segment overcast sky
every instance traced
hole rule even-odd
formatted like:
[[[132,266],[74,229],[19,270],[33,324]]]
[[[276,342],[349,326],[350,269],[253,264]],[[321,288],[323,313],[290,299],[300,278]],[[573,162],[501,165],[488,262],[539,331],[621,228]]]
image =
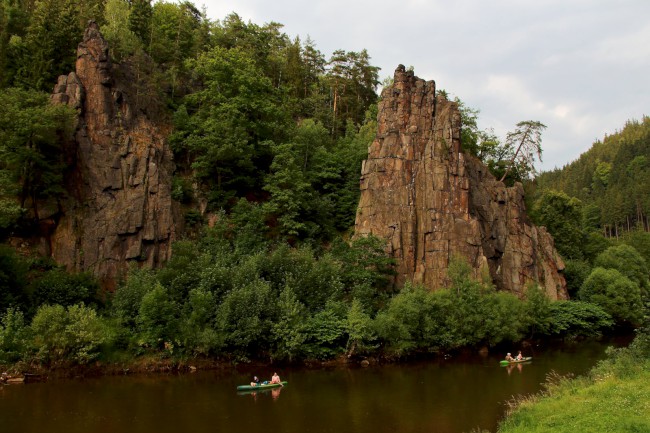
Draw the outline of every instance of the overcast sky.
[[[195,5],[205,5],[209,18],[217,20],[234,11],[245,20],[261,25],[273,21],[283,24],[285,33],[290,37],[311,38],[328,60],[335,49],[350,51],[368,50],[372,64],[381,67],[380,79],[391,76],[398,65],[412,66],[417,77],[436,81],[436,86],[461,99],[470,107],[479,109],[479,128],[492,128],[501,139],[521,120],[538,120],[548,126],[543,135],[543,162],[538,168],[549,170],[575,160],[597,140],[622,128],[627,120],[650,115],[650,0],[644,0],[376,0],[239,0],[230,2],[222,0],[195,0]]]

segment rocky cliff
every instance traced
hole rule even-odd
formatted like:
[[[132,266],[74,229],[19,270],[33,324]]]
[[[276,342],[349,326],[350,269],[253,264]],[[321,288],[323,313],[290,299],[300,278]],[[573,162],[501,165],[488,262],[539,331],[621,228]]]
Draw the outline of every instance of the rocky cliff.
[[[118,278],[132,262],[156,268],[170,256],[172,242],[175,236],[175,206],[171,197],[171,181],[174,168],[171,151],[165,142],[164,136],[147,117],[143,111],[134,107],[128,71],[116,71],[111,63],[107,45],[95,23],[90,23],[77,50],[76,72],[59,78],[51,99],[56,103],[67,104],[77,109],[79,113],[74,141],[68,145],[69,160],[71,167],[68,185],[69,199],[61,204],[58,223],[50,238],[51,255],[58,262],[75,271],[90,271],[104,282],[104,287],[112,288]]]
[[[495,179],[480,161],[462,152],[460,146],[461,121],[457,105],[435,94],[435,82],[419,79],[400,65],[395,72],[393,85],[384,89],[379,107],[377,135],[362,166],[361,195],[355,226],[355,236],[371,234],[387,240],[387,247],[398,263],[397,285],[407,280],[421,283],[432,289],[448,286],[447,267],[454,254],[464,257],[473,267],[477,275],[487,269],[497,288],[522,296],[528,282],[539,282],[551,299],[567,299],[566,285],[562,272],[564,265],[554,248],[553,239],[544,228],[533,226],[526,215],[523,187],[519,184],[509,189]]]

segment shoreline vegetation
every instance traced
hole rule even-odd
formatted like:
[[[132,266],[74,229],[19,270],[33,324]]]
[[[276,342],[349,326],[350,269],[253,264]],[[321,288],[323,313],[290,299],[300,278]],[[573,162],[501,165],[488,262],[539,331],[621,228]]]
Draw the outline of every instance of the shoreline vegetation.
[[[498,433],[548,433],[579,432],[583,433],[620,432],[650,432],[650,419],[647,415],[650,411],[650,324],[638,330],[637,338],[627,347],[619,349],[610,349],[607,360],[602,361],[585,376],[573,378],[550,374],[547,379],[544,390],[536,395],[518,397],[509,402],[509,407],[506,417],[499,425]]]
[[[144,360],[161,360],[163,366],[171,368],[167,360],[218,360],[224,364],[237,363],[244,364],[256,360],[271,363],[329,362],[341,358],[368,357],[394,359],[486,347],[492,349],[534,338],[572,338],[598,335],[616,328],[611,315],[598,305],[580,301],[550,301],[538,286],[528,287],[525,299],[495,290],[490,281],[474,279],[469,265],[459,258],[450,264],[451,289],[433,291],[408,284],[396,293],[384,284],[390,275],[390,268],[379,243],[371,238],[360,239],[321,255],[308,248],[279,247],[269,253],[239,256],[224,238],[207,232],[200,243],[180,244],[166,268],[158,271],[135,270],[109,299],[101,300],[90,296],[90,279],[52,271],[34,289],[35,294],[61,303],[42,303],[24,310],[10,307],[0,318],[0,364],[31,366],[54,369],[58,366],[126,365]]]

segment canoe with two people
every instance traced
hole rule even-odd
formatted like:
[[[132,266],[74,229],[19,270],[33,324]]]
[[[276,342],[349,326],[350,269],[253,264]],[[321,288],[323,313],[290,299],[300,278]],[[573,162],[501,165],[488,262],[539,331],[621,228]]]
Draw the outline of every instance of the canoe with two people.
[[[289,383],[286,381],[281,381],[280,376],[276,373],[274,373],[270,381],[266,381],[260,382],[258,377],[256,376],[253,377],[253,381],[248,385],[243,385],[237,386],[237,391],[242,391],[259,390],[272,388],[285,386]]]
[[[521,351],[519,351],[516,357],[512,357],[511,353],[507,353],[507,354],[504,360],[500,361],[500,365],[508,365],[516,363],[520,363],[527,362],[532,360],[532,357],[525,357],[523,356]]]

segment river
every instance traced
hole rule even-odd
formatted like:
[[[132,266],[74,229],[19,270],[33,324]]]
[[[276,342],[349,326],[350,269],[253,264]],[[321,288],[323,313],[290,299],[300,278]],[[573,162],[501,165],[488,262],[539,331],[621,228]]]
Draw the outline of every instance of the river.
[[[260,368],[253,372],[244,366],[232,371],[200,371],[193,374],[107,377],[67,380],[52,380],[41,383],[0,386],[0,432],[5,433],[114,433],[251,432],[267,431],[282,433],[425,433],[459,433],[478,428],[494,431],[506,408],[505,403],[514,396],[538,392],[548,372],[583,374],[604,357],[606,345],[621,345],[630,339],[604,342],[589,341],[553,347],[528,348],[523,354],[535,357],[531,363],[509,367],[499,367],[500,356],[466,356],[462,358],[369,367],[277,370],[282,379],[289,382],[286,388],[255,393],[236,393],[236,386],[249,382],[252,373],[266,379],[274,372],[272,368]]]

